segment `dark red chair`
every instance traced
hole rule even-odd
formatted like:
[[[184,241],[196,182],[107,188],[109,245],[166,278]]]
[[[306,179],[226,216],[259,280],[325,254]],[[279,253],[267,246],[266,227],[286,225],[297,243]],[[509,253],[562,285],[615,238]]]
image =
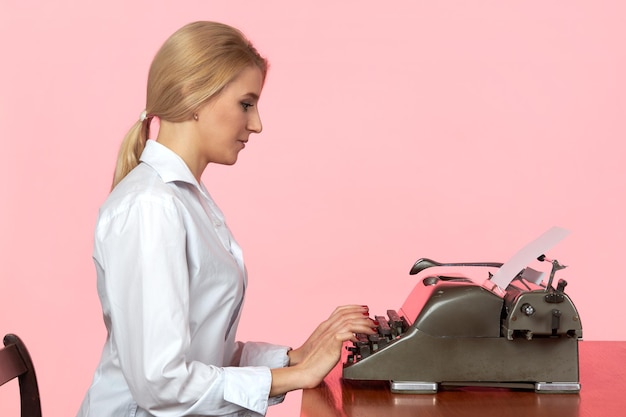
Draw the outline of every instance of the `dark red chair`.
[[[15,378],[18,378],[21,401],[21,417],[41,417],[42,415],[38,385],[32,361],[30,356],[26,347],[20,338],[13,334],[7,334],[4,338],[4,348],[0,350],[0,386]]]

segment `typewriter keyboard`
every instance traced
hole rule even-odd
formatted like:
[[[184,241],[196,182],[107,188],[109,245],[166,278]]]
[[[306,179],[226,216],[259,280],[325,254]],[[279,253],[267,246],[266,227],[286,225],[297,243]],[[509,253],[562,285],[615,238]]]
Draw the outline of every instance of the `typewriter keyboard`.
[[[378,333],[370,335],[362,333],[356,333],[357,341],[352,343],[352,346],[348,346],[347,349],[350,352],[347,357],[347,364],[354,363],[369,356],[388,345],[403,334],[408,328],[408,324],[404,317],[399,315],[395,310],[387,310],[387,317],[383,316],[375,316]]]

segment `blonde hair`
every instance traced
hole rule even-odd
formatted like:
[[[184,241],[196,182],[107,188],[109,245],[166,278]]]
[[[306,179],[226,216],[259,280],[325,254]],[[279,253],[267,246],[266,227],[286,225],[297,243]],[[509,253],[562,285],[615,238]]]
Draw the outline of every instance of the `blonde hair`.
[[[218,93],[245,68],[254,65],[261,69],[264,80],[268,69],[267,60],[260,55],[248,39],[238,30],[230,26],[216,22],[201,21],[188,24],[177,31],[167,39],[154,58],[150,68],[147,85],[146,116],[134,124],[124,138],[119,151],[112,187],[113,188],[135,167],[139,164],[139,159],[150,133],[150,122],[153,117],[172,122],[188,121],[199,107]]]

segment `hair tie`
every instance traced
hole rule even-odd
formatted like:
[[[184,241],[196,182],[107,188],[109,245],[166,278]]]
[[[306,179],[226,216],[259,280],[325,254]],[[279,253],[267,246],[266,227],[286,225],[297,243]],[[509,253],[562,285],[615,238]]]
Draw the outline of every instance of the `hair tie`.
[[[145,110],[140,114],[139,121],[143,123],[147,118],[148,116],[146,110]]]

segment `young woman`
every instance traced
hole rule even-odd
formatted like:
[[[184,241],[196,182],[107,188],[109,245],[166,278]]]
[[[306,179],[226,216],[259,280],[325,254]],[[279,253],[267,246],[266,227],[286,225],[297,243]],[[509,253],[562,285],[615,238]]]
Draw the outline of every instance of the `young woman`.
[[[262,131],[258,105],[268,65],[242,33],[228,25],[212,22],[194,22],[180,29],[165,42],[154,59],[149,72],[146,108],[121,145],[111,193],[100,210],[95,232],[94,251],[98,291],[108,334],[99,364],[78,415],[103,417],[144,416],[264,416],[269,405],[280,402],[287,391],[316,386],[339,361],[342,343],[354,338],[354,333],[375,333],[366,306],[354,305],[339,307],[313,333],[301,347],[295,349],[264,343],[238,342],[235,338],[247,282],[242,252],[225,223],[223,215],[200,180],[208,163],[233,165],[252,133]],[[148,140],[151,120],[158,117],[160,125],[156,140]]]

